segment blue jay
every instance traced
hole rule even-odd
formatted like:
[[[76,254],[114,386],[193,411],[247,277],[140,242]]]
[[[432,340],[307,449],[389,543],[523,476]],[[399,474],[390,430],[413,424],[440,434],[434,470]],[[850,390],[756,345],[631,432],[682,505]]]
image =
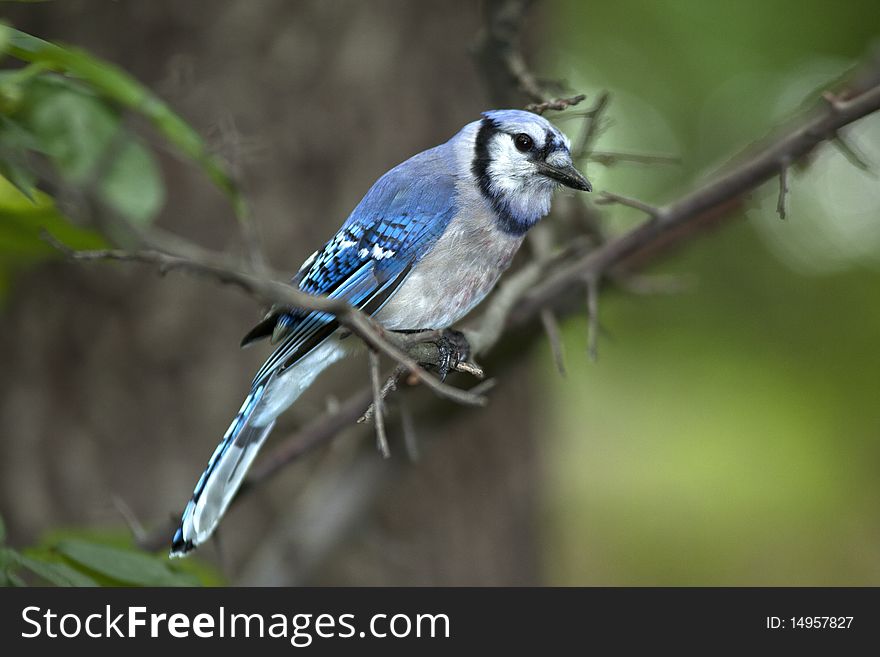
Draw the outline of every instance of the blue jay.
[[[520,110],[486,111],[480,120],[468,124],[446,143],[417,154],[384,174],[371,188],[332,239],[305,261],[291,283],[306,293],[344,299],[391,330],[445,329],[461,319],[488,294],[514,257],[528,230],[550,211],[552,193],[560,185],[591,192],[590,182],[573,166],[568,138],[541,116]],[[327,313],[286,309],[272,312],[243,339],[243,345],[268,336],[280,343],[256,375],[244,403],[212,455],[172,539],[171,556],[182,556],[207,540],[217,526],[278,416],[303,393],[323,370],[352,351],[352,340],[342,340],[337,320]]]

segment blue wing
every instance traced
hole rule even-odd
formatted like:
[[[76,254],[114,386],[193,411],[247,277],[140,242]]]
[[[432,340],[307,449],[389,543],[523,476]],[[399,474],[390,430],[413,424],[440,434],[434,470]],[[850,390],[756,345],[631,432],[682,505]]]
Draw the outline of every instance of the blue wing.
[[[417,155],[387,173],[377,181],[333,238],[305,263],[292,282],[303,292],[343,299],[372,315],[379,311],[396,291],[414,266],[443,233],[456,211],[455,177],[451,168],[451,155],[443,145]],[[245,341],[273,332],[286,336],[254,378],[255,385],[293,365],[338,328],[336,318],[325,313],[304,311],[289,311],[272,316],[260,325],[246,337]]]

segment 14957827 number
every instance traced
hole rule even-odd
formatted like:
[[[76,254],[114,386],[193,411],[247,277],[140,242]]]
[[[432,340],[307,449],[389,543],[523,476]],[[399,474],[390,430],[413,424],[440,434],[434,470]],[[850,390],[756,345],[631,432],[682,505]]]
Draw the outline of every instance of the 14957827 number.
[[[848,629],[853,621],[853,616],[809,616],[805,617],[790,617],[791,628],[806,629]]]

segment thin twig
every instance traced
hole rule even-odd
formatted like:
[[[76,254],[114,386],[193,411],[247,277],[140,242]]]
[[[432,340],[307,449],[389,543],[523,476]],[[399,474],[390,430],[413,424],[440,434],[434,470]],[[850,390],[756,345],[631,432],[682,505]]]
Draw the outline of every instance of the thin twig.
[[[662,165],[677,165],[681,164],[681,157],[672,155],[628,152],[614,151],[607,151],[591,150],[587,158],[588,162],[594,162],[606,167],[612,167],[619,163],[629,163],[651,165],[657,164]]]
[[[474,45],[474,54],[483,73],[493,102],[509,106],[515,91],[527,98],[529,103],[524,109],[540,114],[549,110],[562,111],[582,102],[587,96],[579,94],[568,97],[549,97],[548,90],[553,86],[557,92],[566,85],[558,83],[553,84],[538,79],[529,68],[521,49],[521,37],[526,15],[534,0],[490,0],[485,4],[486,22]]]
[[[540,313],[540,318],[546,335],[550,344],[555,364],[560,375],[566,377],[565,359],[558,321],[552,310],[548,308],[543,308]]]
[[[779,218],[783,220],[786,219],[786,196],[789,190],[788,183],[789,160],[785,159],[780,163],[779,174],[779,188],[776,208]]]
[[[288,464],[298,460],[317,447],[330,440],[343,431],[356,425],[357,419],[363,415],[373,398],[372,386],[370,385],[357,392],[340,404],[337,410],[323,414],[295,433],[279,443],[266,458],[262,459],[252,467],[248,476],[236,497],[236,501],[251,490],[270,478]]]
[[[373,410],[372,417],[376,433],[377,445],[379,451],[383,458],[390,458],[390,453],[385,426],[383,406],[383,399],[387,392],[383,391],[380,375],[380,360],[377,352],[370,350],[369,353],[370,373],[373,395],[373,399],[372,406]]]
[[[561,111],[578,104],[587,98],[585,94],[577,94],[577,95],[565,98],[558,98],[530,104],[526,105],[526,110],[540,115],[549,110]]]
[[[659,274],[643,275],[627,273],[609,274],[610,279],[615,285],[628,292],[639,295],[671,295],[683,293],[693,289],[697,283],[697,279],[693,275],[671,274]]]
[[[592,146],[599,134],[602,120],[602,116],[609,104],[611,98],[610,93],[606,91],[602,91],[591,109],[584,113],[584,126],[578,144],[574,150],[574,159],[579,160],[591,155],[592,151]]]
[[[261,245],[258,230],[252,213],[247,203],[241,203],[234,209],[244,249],[246,261],[251,271],[260,275],[265,275],[270,271]],[[224,152],[230,177],[240,182],[243,156],[243,141],[233,115],[227,111],[218,123],[221,145],[220,150]]]
[[[399,399],[399,405],[401,428],[404,438],[405,448],[409,459],[413,462],[418,462],[420,458],[419,442],[416,430],[412,409],[406,395],[402,395]]]
[[[654,219],[660,219],[662,215],[662,209],[634,198],[609,192],[603,191],[595,201],[595,203],[600,205],[615,204],[619,204],[639,210]]]
[[[470,390],[476,394],[486,394],[497,386],[497,379],[491,378],[483,381],[478,384]]]
[[[829,107],[832,112],[840,112],[844,106],[844,102],[841,97],[834,93],[830,91],[826,91],[822,93],[822,98],[827,102]]]
[[[406,372],[405,368],[398,366],[381,387],[380,392],[380,398],[383,400],[398,389],[398,384],[401,378]],[[376,411],[375,402],[372,402],[360,418],[356,422],[360,424],[371,421]]]
[[[454,364],[451,368],[452,370],[470,375],[478,379],[482,379],[485,378],[485,372],[480,366],[473,362],[461,361]]]
[[[599,314],[598,307],[599,285],[599,280],[598,276],[589,276],[586,287],[587,293],[588,327],[588,356],[592,362],[596,362],[598,358]]]
[[[831,142],[846,159],[852,165],[861,170],[869,173],[873,173],[871,166],[863,156],[858,151],[843,135],[837,132]]]
[[[125,502],[123,498],[115,494],[111,496],[111,501],[116,509],[122,517],[130,531],[136,544],[148,534],[145,529],[129,505]]]

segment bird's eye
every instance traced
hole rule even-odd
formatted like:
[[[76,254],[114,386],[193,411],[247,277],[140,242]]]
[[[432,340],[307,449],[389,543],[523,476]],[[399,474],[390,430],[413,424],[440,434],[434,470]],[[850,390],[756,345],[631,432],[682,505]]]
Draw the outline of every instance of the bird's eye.
[[[514,138],[514,142],[517,149],[521,152],[525,152],[531,150],[534,145],[533,139],[528,135],[524,133],[518,133]]]

